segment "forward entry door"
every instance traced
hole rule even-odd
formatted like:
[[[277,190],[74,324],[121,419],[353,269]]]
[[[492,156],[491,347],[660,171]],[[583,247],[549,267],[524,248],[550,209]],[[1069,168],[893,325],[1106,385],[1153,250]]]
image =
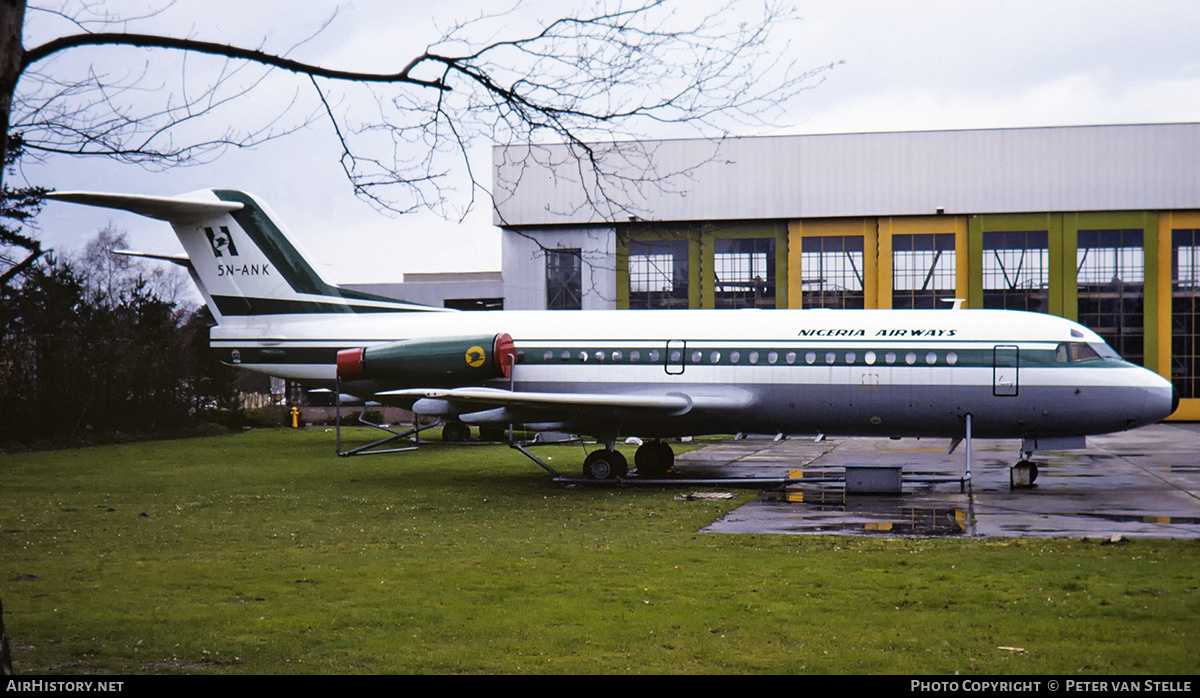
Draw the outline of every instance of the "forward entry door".
[[[1017,396],[1019,389],[1019,347],[1015,345],[995,345],[993,352],[993,395],[998,396]]]

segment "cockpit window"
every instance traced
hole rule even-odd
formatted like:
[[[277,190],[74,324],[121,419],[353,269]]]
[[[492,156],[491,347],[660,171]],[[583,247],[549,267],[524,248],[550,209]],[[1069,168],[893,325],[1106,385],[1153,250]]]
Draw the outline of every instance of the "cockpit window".
[[[1055,356],[1057,363],[1073,363],[1097,359],[1101,358],[1100,354],[1088,344],[1080,342],[1065,342],[1059,344],[1056,348]]]

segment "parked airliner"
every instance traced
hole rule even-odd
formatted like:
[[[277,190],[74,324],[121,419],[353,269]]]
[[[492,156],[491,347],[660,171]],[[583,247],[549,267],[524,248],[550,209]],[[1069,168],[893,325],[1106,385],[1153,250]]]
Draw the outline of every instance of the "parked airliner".
[[[563,431],[594,436],[604,445],[585,458],[584,476],[597,479],[624,476],[629,466],[613,444],[629,435],[646,439],[634,458],[640,474],[662,474],[674,461],[666,437],[718,433],[744,433],[961,438],[970,423],[977,437],[1022,439],[1026,443],[1108,433],[1156,423],[1173,413],[1179,399],[1168,380],[1121,359],[1096,333],[1074,322],[1050,315],[1002,310],[696,310],[459,312],[413,304],[340,288],[325,281],[264,203],[244,192],[216,189],[171,197],[75,192],[50,194],[57,200],[124,210],[170,222],[187,254],[170,260],[187,266],[218,323],[211,332],[211,349],[218,360],[252,370],[402,406],[443,419],[448,429],[523,424],[527,429]]]

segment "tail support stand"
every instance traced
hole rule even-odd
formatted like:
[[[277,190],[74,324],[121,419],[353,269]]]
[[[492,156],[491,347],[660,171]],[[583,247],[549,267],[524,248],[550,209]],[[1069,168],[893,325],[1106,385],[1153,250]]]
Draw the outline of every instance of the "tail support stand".
[[[965,430],[965,471],[962,479],[960,482],[960,492],[965,492],[971,489],[973,475],[972,470],[972,415],[968,413],[965,421],[966,425]]]
[[[432,428],[438,424],[420,426],[418,417],[414,416],[414,427],[406,431],[400,432],[379,424],[372,423],[365,419],[365,409],[358,417],[358,423],[387,432],[392,435],[343,452],[341,442],[341,432],[342,426],[340,393],[341,395],[341,383],[339,378],[335,385],[335,412],[336,452],[339,457],[347,457],[359,455],[369,455],[417,450],[417,444],[396,448],[378,448],[385,445],[404,439],[412,439],[419,443],[419,433],[426,429]]]

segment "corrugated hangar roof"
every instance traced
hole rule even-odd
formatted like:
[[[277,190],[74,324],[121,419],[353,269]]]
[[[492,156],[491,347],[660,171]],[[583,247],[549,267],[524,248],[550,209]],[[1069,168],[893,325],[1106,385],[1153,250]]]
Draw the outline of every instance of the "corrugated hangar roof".
[[[495,224],[509,227],[656,220],[668,221],[813,218],[864,216],[954,214],[1066,211],[1200,209],[1200,124],[1196,123],[842,134],[615,142],[590,146],[604,176],[598,178],[581,149],[560,145],[507,146],[494,148]]]

